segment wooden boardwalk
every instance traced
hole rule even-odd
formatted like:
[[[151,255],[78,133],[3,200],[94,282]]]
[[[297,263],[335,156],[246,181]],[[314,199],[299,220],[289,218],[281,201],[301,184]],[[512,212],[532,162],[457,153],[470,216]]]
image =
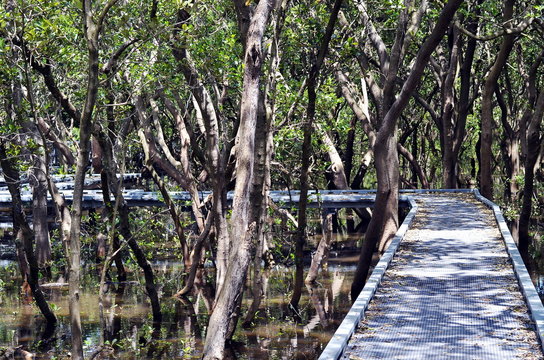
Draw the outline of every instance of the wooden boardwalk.
[[[464,359],[544,359],[541,344],[543,312],[541,303],[500,214],[495,214],[489,202],[485,205],[471,193],[413,194],[418,209],[413,209],[397,235],[393,244],[377,267],[352,309],[319,359]]]

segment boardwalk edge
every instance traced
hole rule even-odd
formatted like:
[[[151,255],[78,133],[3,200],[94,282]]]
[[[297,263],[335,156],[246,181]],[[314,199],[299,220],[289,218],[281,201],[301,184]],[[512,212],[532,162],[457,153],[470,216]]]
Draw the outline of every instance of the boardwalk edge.
[[[509,256],[512,262],[517,279],[530,311],[531,317],[534,322],[542,350],[544,351],[544,307],[530,277],[524,262],[511,234],[499,206],[481,195],[479,191],[475,188],[474,194],[477,199],[483,203],[493,211]]]
[[[416,215],[418,206],[414,200],[407,196],[401,196],[399,200],[409,202],[411,209],[403,222],[397,231],[390,245],[374,269],[365,286],[331,339],[324,350],[320,355],[319,360],[334,360],[339,359],[343,352],[346,345],[358,326],[360,321],[364,318],[364,314],[386,271],[408,229]]]

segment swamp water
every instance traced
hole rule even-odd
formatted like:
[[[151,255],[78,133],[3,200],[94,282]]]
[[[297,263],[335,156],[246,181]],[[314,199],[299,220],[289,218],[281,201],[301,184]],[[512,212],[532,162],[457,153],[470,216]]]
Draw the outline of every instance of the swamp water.
[[[276,265],[263,272],[264,297],[251,327],[246,330],[240,326],[252,299],[244,299],[241,320],[230,347],[232,359],[316,359],[351,306],[349,292],[357,257],[353,247],[361,235],[335,235],[329,259],[328,270],[320,274],[317,285],[312,288],[304,288],[298,311],[289,308],[289,302],[293,289],[294,267]],[[110,283],[104,306],[104,325],[100,323],[98,300],[98,285],[86,278],[82,279],[81,311],[86,359],[90,358],[102,343],[113,345],[116,359],[200,359],[208,316],[207,307],[209,303],[204,291],[184,302],[172,297],[180,283],[182,265],[176,260],[162,260],[154,262],[154,268],[160,290],[163,321],[156,341],[151,341],[153,334],[150,309],[143,285],[143,277],[137,270],[128,275],[132,281],[125,284]],[[44,290],[58,318],[59,322],[52,337],[44,338],[45,324],[31,298],[20,294],[20,277],[15,261],[3,261],[0,265],[2,291],[0,293],[0,347],[21,347],[36,354],[36,359],[68,359],[70,348],[70,332],[67,288],[55,287]],[[203,276],[214,278],[212,272]],[[248,288],[245,294],[251,294]],[[96,272],[91,276],[96,279]]]

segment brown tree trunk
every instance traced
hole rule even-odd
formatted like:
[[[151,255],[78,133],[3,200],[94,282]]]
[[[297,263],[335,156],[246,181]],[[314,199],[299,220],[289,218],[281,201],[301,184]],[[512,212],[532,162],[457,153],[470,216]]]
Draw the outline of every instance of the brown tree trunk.
[[[122,193],[122,188],[117,177],[118,167],[114,162],[112,145],[105,137],[103,133],[98,138],[99,144],[102,150],[103,158],[103,167],[107,174],[108,182],[118,205],[118,212],[120,219],[119,226],[119,230],[124,239],[127,243],[134,255],[138,264],[144,273],[146,291],[151,303],[153,318],[153,323],[155,331],[159,332],[162,319],[160,307],[160,303],[155,283],[153,271],[151,265],[135,239],[130,228],[129,210]]]
[[[455,123],[453,145],[453,157],[457,162],[466,133],[466,122],[469,114],[472,110],[474,98],[471,94],[470,90],[472,85],[473,65],[475,51],[477,46],[477,42],[475,38],[470,37],[467,42],[466,48],[464,52],[459,76],[460,80],[459,99],[457,104],[458,108],[455,115],[456,116]],[[471,12],[471,17],[466,28],[473,33],[477,33],[480,10],[480,6],[483,0],[477,0],[474,8]]]
[[[457,74],[458,62],[459,30],[454,26],[452,30],[452,41],[453,45],[450,51],[451,55],[449,60],[450,62],[446,77],[442,86],[442,113],[441,120],[442,124],[443,168],[443,187],[447,189],[453,189],[457,188],[457,159],[455,156],[453,147],[454,141],[454,129],[452,121],[453,120],[455,104],[454,83]]]
[[[46,270],[46,276],[50,276],[50,272],[51,248],[47,218],[47,180],[49,175],[47,167],[48,151],[45,141],[41,134],[37,124],[25,119],[21,118],[21,125],[24,130],[39,148],[38,151],[28,154],[33,164],[32,171],[29,181],[32,191],[32,206],[34,239],[36,244],[35,255],[39,267]],[[35,106],[33,85],[30,77],[28,73],[27,65],[25,62],[25,70],[27,89],[27,95],[34,118],[38,117]],[[20,88],[15,91],[22,91]]]
[[[88,73],[86,98],[79,122],[79,133],[80,137],[74,182],[73,199],[71,215],[69,270],[69,305],[71,322],[72,360],[84,360],[80,311],[80,284],[81,246],[80,235],[81,229],[82,201],[85,173],[88,163],[90,148],[90,140],[92,128],[92,117],[97,97],[99,82],[98,78],[99,72],[99,36],[103,22],[110,8],[114,5],[115,1],[108,2],[97,17],[98,23],[95,19],[90,0],[82,1],[84,32],[88,53]]]
[[[395,233],[398,225],[398,190],[399,174],[396,132],[396,123],[416,87],[429,60],[431,54],[441,40],[462,0],[450,0],[443,8],[431,33],[421,46],[416,58],[412,69],[403,85],[402,90],[390,107],[383,108],[385,115],[381,123],[374,148],[378,186],[373,215],[365,236],[354,280],[352,284],[351,293],[352,300],[355,300],[363,288],[367,278],[371,259],[377,244],[382,252]]]
[[[375,162],[378,179],[378,187],[372,217],[366,233],[351,290],[351,296],[352,300],[356,299],[366,282],[371,263],[372,257],[378,243],[380,251],[384,250],[386,245],[392,238],[398,227],[398,185],[399,181],[398,158],[396,143],[396,137],[392,134],[386,142],[377,142],[374,149],[375,155]]]
[[[5,144],[2,142],[0,145],[0,165],[4,174],[12,200],[14,225],[14,233],[23,246],[28,266],[28,272],[26,275],[26,280],[30,287],[30,289],[38,307],[50,326],[56,324],[57,318],[51,310],[39,285],[39,269],[37,260],[34,254],[33,243],[33,234],[26,220],[26,216],[24,212],[19,187],[20,182],[19,175],[16,169],[10,161],[7,156]]]
[[[202,359],[223,359],[225,346],[229,331],[232,327],[232,318],[237,316],[235,312],[243,292],[243,288],[255,243],[254,238],[258,225],[254,220],[260,218],[262,207],[263,189],[255,187],[255,157],[254,153],[261,92],[259,88],[261,72],[264,61],[262,41],[270,12],[274,6],[275,0],[263,0],[258,3],[254,13],[251,18],[251,23],[248,31],[244,61],[245,66],[239,128],[237,136],[237,173],[234,194],[232,216],[233,222],[232,235],[237,241],[237,247],[232,249],[223,286],[219,290],[215,306],[209,321]],[[252,202],[259,205],[257,209],[252,206]]]
[[[493,200],[493,181],[492,177],[493,157],[492,149],[493,115],[493,106],[492,99],[498,79],[507,61],[513,46],[515,35],[511,34],[506,34],[503,39],[500,50],[485,80],[482,92],[481,117],[481,135],[480,158],[480,186],[482,195],[488,199]],[[512,18],[515,0],[505,0],[503,15],[504,23],[509,25]]]
[[[290,305],[294,310],[298,309],[298,304],[300,300],[304,283],[304,265],[303,261],[304,255],[304,247],[307,236],[306,232],[307,220],[307,209],[309,181],[308,182],[309,175],[310,159],[312,148],[311,141],[313,128],[312,123],[315,110],[315,81],[308,81],[307,92],[308,90],[308,103],[307,118],[303,125],[303,139],[301,164],[300,187],[298,207],[298,223],[296,235],[295,252],[295,276],[293,293],[290,300]]]
[[[304,135],[302,149],[302,158],[300,184],[300,189],[296,246],[295,251],[295,281],[293,294],[290,301],[290,306],[297,310],[302,290],[304,270],[303,269],[303,248],[306,241],[306,233],[307,217],[306,213],[309,185],[308,180],[310,163],[311,143],[315,113],[317,79],[321,67],[324,61],[340,10],[342,0],[336,0],[330,15],[323,39],[319,48],[317,57],[310,71],[307,83],[308,100],[306,120],[303,125]],[[344,174],[343,182],[347,184]],[[344,173],[342,166],[342,175]]]
[[[518,245],[520,252],[524,258],[527,258],[531,238],[529,234],[530,226],[530,221],[532,210],[532,202],[534,187],[534,177],[535,165],[538,158],[541,141],[540,127],[544,113],[544,91],[541,92],[535,105],[535,109],[528,128],[527,137],[527,154],[525,162],[525,168],[523,196],[523,200],[521,212],[519,218],[519,241]]]
[[[45,162],[42,155],[36,155],[37,157],[36,161],[34,162],[35,168],[31,183],[33,196],[33,227],[36,244],[35,254],[39,268],[46,268],[50,267],[51,257],[51,247],[47,219],[47,171]],[[46,147],[43,151],[47,151]]]

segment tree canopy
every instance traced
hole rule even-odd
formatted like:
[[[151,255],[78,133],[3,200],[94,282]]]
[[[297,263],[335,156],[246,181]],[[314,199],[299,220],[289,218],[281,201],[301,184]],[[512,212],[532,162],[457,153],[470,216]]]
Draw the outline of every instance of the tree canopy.
[[[244,284],[250,268],[259,268],[269,203],[266,190],[319,189],[377,189],[377,204],[364,241],[352,295],[356,296],[362,287],[375,249],[382,253],[398,226],[398,190],[404,188],[481,188],[483,195],[498,202],[504,209],[522,253],[541,246],[543,182],[544,40],[543,6],[531,1],[461,0],[346,1],[282,0],[185,1],[97,0],[3,0],[0,12],[0,149],[5,180],[29,177],[34,198],[32,231],[24,216],[14,222],[14,232],[24,245],[29,265],[26,275],[39,298],[38,274],[52,262],[51,243],[62,242],[69,270],[74,360],[83,358],[78,307],[80,264],[81,202],[86,174],[101,173],[109,251],[104,259],[103,281],[112,261],[123,280],[121,248],[127,245],[144,274],[146,291],[153,308],[153,325],[158,337],[161,329],[160,301],[152,269],[138,239],[131,209],[126,205],[117,173],[140,172],[154,181],[153,188],[160,192],[172,219],[186,270],[179,296],[192,294],[200,265],[211,259],[215,265],[214,302],[203,358],[222,359],[225,345],[236,327]],[[74,203],[69,206],[51,178],[56,174],[74,174]],[[168,197],[171,190],[189,191],[192,222],[183,222],[182,206]],[[54,199],[60,232],[52,233],[41,219],[47,218],[47,194]],[[298,259],[306,237],[305,204],[298,213]],[[213,194],[203,202],[198,192],[209,189]],[[226,192],[235,191],[232,207],[227,203]],[[46,301],[37,299],[44,314],[49,314]],[[15,186],[9,189],[14,199],[21,189]]]

